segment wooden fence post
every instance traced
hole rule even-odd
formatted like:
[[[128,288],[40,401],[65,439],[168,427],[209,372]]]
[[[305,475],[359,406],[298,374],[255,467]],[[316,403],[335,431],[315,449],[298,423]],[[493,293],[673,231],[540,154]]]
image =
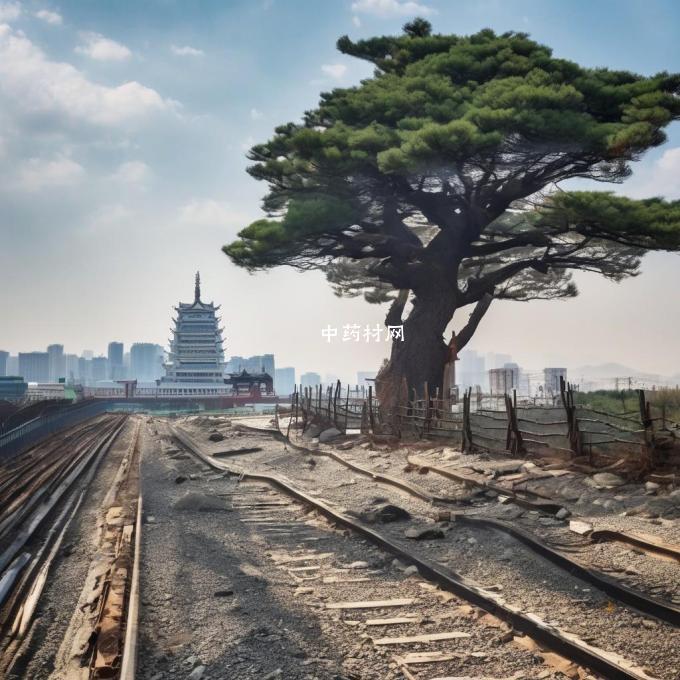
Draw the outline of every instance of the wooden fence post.
[[[350,385],[348,384],[346,399],[345,406],[345,425],[344,429],[346,434],[348,427],[349,402],[350,394]]]
[[[525,453],[525,450],[521,433],[517,422],[516,411],[513,405],[513,401],[506,392],[505,397],[506,410],[508,418],[508,436],[506,446],[512,453],[516,455]]]
[[[369,384],[368,391],[368,407],[370,423],[371,432],[375,434],[375,423],[373,407],[373,386]]]
[[[470,418],[470,406],[472,389],[471,387],[465,390],[463,397],[463,434],[462,447],[463,451],[471,452],[473,446],[471,425]]]

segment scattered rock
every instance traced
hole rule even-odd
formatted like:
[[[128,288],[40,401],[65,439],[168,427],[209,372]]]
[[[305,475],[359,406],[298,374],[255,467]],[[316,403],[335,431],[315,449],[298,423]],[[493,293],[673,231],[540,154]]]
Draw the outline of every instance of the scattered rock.
[[[438,527],[425,527],[406,529],[404,533],[405,537],[416,540],[440,539],[444,538],[444,533],[442,529]]]
[[[191,655],[185,659],[185,663],[193,668],[199,661],[199,658],[195,655]]]
[[[184,475],[178,475],[175,479],[175,483],[177,484],[181,484],[188,480],[188,477]]]
[[[303,438],[309,440],[313,439],[319,436],[322,430],[320,426],[316,424],[313,424],[308,427],[304,433]]]
[[[368,522],[373,522],[388,523],[408,520],[411,519],[410,513],[401,507],[388,503],[376,508],[372,508],[362,513],[361,517]]]
[[[263,677],[262,680],[273,680],[281,676],[283,672],[281,668],[277,668],[276,670],[271,672]]]
[[[349,441],[338,444],[335,449],[342,450],[348,450],[354,447],[354,442],[350,441]]]
[[[652,494],[656,492],[660,487],[658,483],[647,481],[644,486],[645,486],[645,491],[650,494]]]
[[[471,537],[467,539],[467,543],[472,545],[477,544],[477,540],[473,537]]]
[[[332,427],[322,431],[319,435],[319,442],[324,443],[329,442],[343,434],[336,428]]]
[[[556,518],[560,520],[566,519],[571,513],[565,508],[561,508],[555,515]]]
[[[233,590],[229,589],[225,589],[223,590],[219,590],[214,592],[213,596],[216,597],[228,597],[233,595],[234,594]]]
[[[370,565],[365,561],[356,561],[348,565],[349,570],[350,569],[368,569]]]
[[[626,480],[615,474],[607,472],[601,472],[593,475],[590,479],[594,482],[596,486],[604,488],[612,488],[624,485]]]
[[[569,530],[580,535],[584,535],[589,533],[593,530],[593,526],[585,521],[577,520],[570,520],[569,525]]]
[[[228,511],[225,502],[221,499],[216,497],[194,492],[186,493],[180,500],[176,501],[173,507],[177,510],[190,511],[201,511],[205,512]]]
[[[415,575],[419,573],[418,568],[414,565],[410,565],[403,570],[404,575],[406,576]]]
[[[214,432],[209,435],[208,439],[213,442],[219,442],[224,440],[225,439],[224,435],[218,432]]]
[[[206,667],[202,665],[198,665],[200,666],[196,666],[188,676],[189,680],[199,680],[203,677]]]

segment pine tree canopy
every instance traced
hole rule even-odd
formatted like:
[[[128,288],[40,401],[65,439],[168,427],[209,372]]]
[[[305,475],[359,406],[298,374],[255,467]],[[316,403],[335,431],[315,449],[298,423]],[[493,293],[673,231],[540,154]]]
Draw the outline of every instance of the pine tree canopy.
[[[561,190],[557,184],[573,177],[618,183],[630,175],[630,163],[665,141],[664,127],[680,116],[680,74],[661,73],[651,76],[584,66],[553,56],[551,50],[521,33],[496,34],[488,29],[469,36],[433,34],[428,22],[419,18],[404,27],[404,34],[352,42],[347,36],[337,41],[340,52],[374,63],[374,75],[355,86],[322,93],[318,107],[305,113],[302,122],[281,125],[269,141],[251,148],[249,174],[269,184],[263,207],[268,216],[245,227],[224,251],[236,264],[254,270],[285,264],[302,269],[324,268],[339,294],[366,294],[371,301],[382,301],[391,291],[409,289],[417,298],[445,288],[459,307],[479,301],[485,295],[518,300],[575,295],[576,290],[568,272],[574,269],[594,271],[616,280],[636,273],[641,255],[649,249],[680,250],[680,203],[655,198],[635,200],[606,192]]]

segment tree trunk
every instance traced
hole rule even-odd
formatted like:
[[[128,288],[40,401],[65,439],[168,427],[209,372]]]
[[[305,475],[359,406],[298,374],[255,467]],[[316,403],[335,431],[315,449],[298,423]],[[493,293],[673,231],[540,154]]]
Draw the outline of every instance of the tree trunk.
[[[403,404],[415,388],[417,395],[423,395],[425,382],[431,394],[442,385],[444,365],[449,351],[442,335],[456,310],[453,298],[441,293],[415,299],[413,308],[408,318],[403,322],[404,340],[393,340],[391,355],[388,363],[380,371],[376,379],[376,391],[380,404],[382,419],[393,415],[398,404]],[[389,319],[394,310],[389,311],[387,324],[395,325],[394,319]]]
[[[456,310],[455,295],[446,295],[440,290],[439,295],[420,296],[414,302],[413,310],[404,323],[404,341],[394,340],[389,361],[380,371],[376,379],[376,394],[380,404],[381,418],[385,422],[395,415],[397,406],[402,405],[412,396],[414,389],[418,396],[423,396],[425,382],[431,395],[439,387],[442,395],[444,369],[449,353],[443,335]],[[472,337],[493,299],[492,294],[485,294],[476,304],[467,322],[457,335],[457,351],[462,350]],[[408,295],[402,291],[388,313],[386,320],[386,325],[400,325],[401,315]]]

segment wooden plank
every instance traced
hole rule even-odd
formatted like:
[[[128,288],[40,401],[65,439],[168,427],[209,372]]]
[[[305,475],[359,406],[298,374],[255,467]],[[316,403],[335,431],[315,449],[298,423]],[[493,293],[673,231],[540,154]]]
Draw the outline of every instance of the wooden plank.
[[[369,601],[339,602],[326,604],[326,609],[352,609],[375,608],[382,608],[404,606],[408,606],[413,604],[416,602],[416,598],[396,598],[398,599]]]
[[[373,643],[378,646],[387,645],[392,645],[416,643],[424,643],[455,639],[468,638],[472,636],[470,634],[458,631],[450,631],[452,632],[435,633],[419,635],[390,638],[382,638],[374,639]]]
[[[319,570],[321,566],[315,565],[310,565],[312,566],[294,567],[287,569],[287,571],[292,572],[299,572],[312,571]]]
[[[407,665],[429,663],[435,663],[464,658],[465,655],[460,653],[446,652],[419,652],[417,653],[411,653],[400,656],[395,656],[394,659],[400,665]]]
[[[351,577],[333,576],[323,577],[322,582],[326,584],[341,583],[352,583],[367,582],[371,580],[369,577]]]
[[[328,551],[328,553],[316,553],[305,555],[298,556],[278,557],[273,556],[272,559],[278,564],[288,564],[288,563],[305,561],[318,559],[317,560],[327,559],[335,554]]]
[[[398,625],[402,624],[417,623],[421,621],[423,617],[415,616],[407,616],[403,617],[384,618],[374,619],[367,619],[364,623],[368,626]]]

